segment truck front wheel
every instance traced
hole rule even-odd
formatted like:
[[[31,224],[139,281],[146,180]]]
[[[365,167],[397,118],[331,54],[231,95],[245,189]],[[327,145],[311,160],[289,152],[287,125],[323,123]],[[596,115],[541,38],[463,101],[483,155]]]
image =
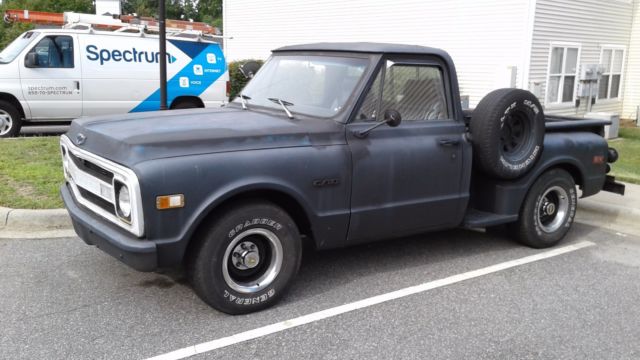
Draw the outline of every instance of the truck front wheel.
[[[273,204],[265,202],[249,202],[230,208],[202,234],[188,267],[190,280],[198,296],[215,309],[230,314],[243,314],[261,310],[275,304],[284,294],[298,271],[301,260],[301,241],[297,226],[286,212]]]
[[[577,204],[577,197],[574,179],[569,173],[561,169],[553,169],[545,173],[536,180],[526,197],[521,209],[518,222],[511,225],[512,232],[518,241],[528,246],[536,248],[544,248],[553,246],[562,240],[571,227],[575,216]]]
[[[0,101],[0,138],[14,137],[18,135],[22,124],[22,120],[19,111],[11,103],[4,101]]]

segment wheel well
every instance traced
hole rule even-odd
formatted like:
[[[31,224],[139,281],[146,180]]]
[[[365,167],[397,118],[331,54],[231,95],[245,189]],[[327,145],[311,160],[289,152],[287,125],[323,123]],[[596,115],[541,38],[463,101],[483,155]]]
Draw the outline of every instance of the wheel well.
[[[184,103],[189,103],[194,104],[198,107],[204,108],[204,104],[202,100],[198,97],[194,96],[179,96],[172,101],[170,108],[173,109],[178,105]]]
[[[252,190],[235,195],[225,200],[210,210],[206,216],[197,224],[196,228],[193,232],[185,253],[184,260],[188,260],[191,255],[194,248],[197,248],[199,235],[216,217],[234,204],[254,200],[268,201],[280,207],[289,214],[297,226],[300,232],[303,236],[303,242],[310,240],[311,246],[315,246],[311,229],[311,224],[305,210],[294,198],[287,194],[276,190]]]
[[[556,166],[554,167],[562,169],[568,172],[572,177],[577,185],[578,185],[582,188],[583,184],[584,184],[583,180],[583,176],[582,173],[578,167],[574,165],[568,163],[564,163]]]
[[[2,100],[6,101],[10,103],[16,107],[20,113],[21,117],[24,119],[26,116],[24,110],[22,106],[16,97],[10,94],[6,93],[0,93],[0,100]]]

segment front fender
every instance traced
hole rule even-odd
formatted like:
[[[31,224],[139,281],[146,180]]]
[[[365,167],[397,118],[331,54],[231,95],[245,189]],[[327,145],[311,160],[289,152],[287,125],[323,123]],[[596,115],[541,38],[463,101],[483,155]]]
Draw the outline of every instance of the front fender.
[[[145,217],[145,232],[148,240],[157,242],[160,266],[169,266],[179,263],[189,242],[208,215],[226,201],[241,194],[258,190],[279,192],[294,200],[305,212],[313,232],[313,238],[320,247],[333,247],[346,237],[349,218],[349,207],[351,176],[348,149],[343,145],[329,145],[253,150],[160,159],[139,163],[134,168],[139,177]],[[185,206],[179,209],[159,210],[155,209],[155,199],[159,195],[184,194]],[[338,184],[324,187],[313,187],[314,179],[339,179]]]
[[[243,178],[227,184],[209,195],[208,198],[201,202],[200,206],[194,213],[191,219],[188,220],[184,237],[190,237],[201,224],[205,218],[224,203],[233,198],[241,195],[258,191],[268,191],[283,194],[295,200],[303,209],[307,218],[313,223],[312,219],[316,219],[317,215],[300,190],[293,184],[281,178],[277,178],[261,176],[255,176],[257,177]]]

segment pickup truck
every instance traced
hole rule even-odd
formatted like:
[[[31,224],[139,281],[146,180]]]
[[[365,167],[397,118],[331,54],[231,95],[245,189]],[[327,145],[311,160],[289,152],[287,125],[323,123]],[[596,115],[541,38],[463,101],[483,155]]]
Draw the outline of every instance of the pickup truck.
[[[537,97],[522,89],[500,89],[487,94],[473,111],[462,111],[455,65],[446,51],[420,46],[367,43],[319,43],[278,48],[230,105],[217,109],[183,110],[77,119],[60,141],[66,181],[60,191],[79,237],[139,271],[153,271],[160,267],[184,267],[195,292],[211,307],[230,314],[250,313],[271,306],[284,295],[300,266],[303,243],[318,249],[328,249],[458,227],[505,229],[519,242],[537,249],[555,245],[569,232],[576,213],[578,190],[583,198],[605,190],[624,194],[624,186],[607,174],[618,155],[603,138],[604,121],[545,116]]]

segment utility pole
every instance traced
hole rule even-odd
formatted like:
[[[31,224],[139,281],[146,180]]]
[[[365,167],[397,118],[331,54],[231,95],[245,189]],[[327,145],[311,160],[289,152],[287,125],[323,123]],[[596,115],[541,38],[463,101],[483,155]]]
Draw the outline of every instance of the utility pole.
[[[159,0],[159,39],[160,43],[159,46],[160,78],[160,110],[167,110],[167,64],[166,41],[166,19],[165,0]]]

